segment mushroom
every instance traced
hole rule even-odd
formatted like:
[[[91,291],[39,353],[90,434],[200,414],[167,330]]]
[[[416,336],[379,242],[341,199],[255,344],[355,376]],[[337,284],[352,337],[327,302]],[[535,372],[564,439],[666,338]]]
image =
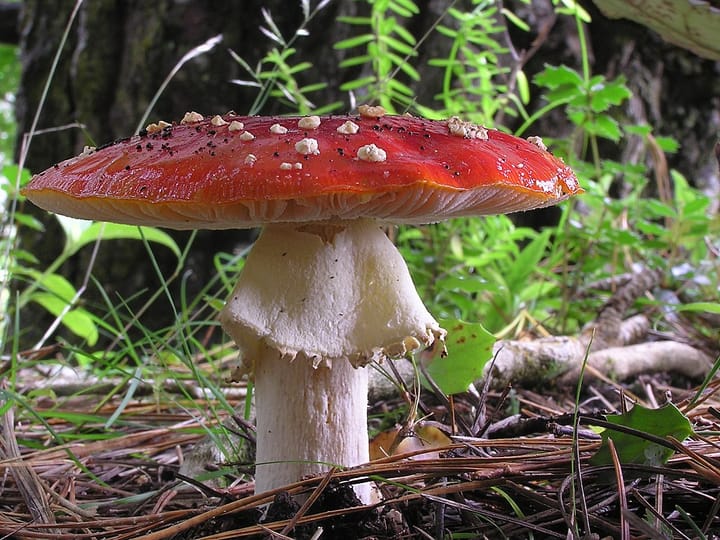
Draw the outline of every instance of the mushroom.
[[[456,217],[513,212],[552,205],[582,191],[570,168],[546,151],[539,138],[529,141],[460,120],[434,121],[407,116],[391,116],[361,109],[360,115],[321,117],[242,117],[232,114],[205,120],[196,113],[188,114],[180,125],[158,124],[137,136],[97,149],[90,149],[35,176],[23,192],[33,203],[47,210],[80,218],[181,229],[217,229],[263,227],[221,316],[222,325],[238,345],[245,368],[255,377],[257,422],[256,492],[260,493],[329,469],[332,465],[353,466],[368,461],[367,423],[367,364],[442,345],[445,334],[419,298],[402,257],[380,227],[382,223],[423,224]],[[358,487],[361,497],[367,500],[367,489]]]

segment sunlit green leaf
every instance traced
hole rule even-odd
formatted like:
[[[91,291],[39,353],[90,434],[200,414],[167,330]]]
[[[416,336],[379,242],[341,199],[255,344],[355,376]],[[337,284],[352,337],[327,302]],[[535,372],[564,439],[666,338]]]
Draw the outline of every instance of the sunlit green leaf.
[[[518,93],[523,104],[527,105],[530,100],[530,92],[529,83],[526,75],[523,70],[517,70],[517,83]]]
[[[20,213],[15,213],[14,218],[17,225],[21,225],[27,227],[36,231],[43,231],[44,227],[43,223],[38,219],[32,215]]]
[[[548,66],[541,72],[534,77],[536,84],[552,89],[562,86],[571,86],[576,88],[582,86],[584,83],[581,76],[577,71],[565,66]]]
[[[631,96],[631,92],[625,85],[622,78],[611,82],[605,81],[600,85],[591,87],[590,94],[591,98],[590,103],[592,109],[596,112],[600,112],[608,110],[611,106],[616,106],[620,104]]]
[[[657,217],[669,217],[674,218],[677,214],[674,208],[669,205],[664,203],[657,199],[647,199],[645,203],[646,208],[650,211],[651,215]]]
[[[695,200],[689,201],[684,205],[682,209],[682,213],[685,217],[689,217],[695,215],[700,215],[705,222],[705,217],[706,211],[710,203],[709,198],[701,197]]]
[[[406,44],[414,45],[418,42],[415,38],[408,30],[401,26],[396,26],[394,30],[397,35],[405,41]],[[412,50],[410,54],[414,55],[416,51]]]
[[[525,283],[530,275],[536,271],[538,264],[544,255],[550,239],[551,229],[546,229],[524,247],[510,268],[506,279],[508,284],[512,289]]]
[[[9,164],[2,167],[0,171],[0,175],[10,186],[15,186],[19,173],[19,187],[22,187],[30,181],[32,175],[29,170],[25,169],[20,170],[17,164]],[[5,182],[0,182],[1,184]]]
[[[436,357],[427,367],[428,374],[445,394],[453,394],[465,392],[470,384],[482,376],[484,367],[492,356],[492,350],[495,339],[480,323],[468,323],[455,319],[439,320],[439,322],[448,332],[446,343],[448,355],[442,358]]]
[[[410,0],[390,0],[388,3],[388,9],[403,17],[411,17],[419,12],[419,9],[415,3]]]
[[[368,34],[363,35],[355,36],[338,42],[334,44],[334,48],[339,50],[353,48],[367,43],[374,40],[375,36]]]
[[[670,153],[674,153],[678,151],[680,147],[679,143],[676,138],[670,137],[665,137],[659,136],[654,138],[656,143],[664,152]]]
[[[459,34],[460,33],[456,30],[451,28],[449,28],[443,25],[439,25],[436,27],[436,31],[437,31],[441,34],[452,39],[455,39]]]
[[[557,13],[562,13],[567,14],[573,16],[577,16],[581,20],[586,23],[590,23],[592,19],[587,11],[581,6],[580,6],[576,0],[560,0],[561,4],[565,7],[557,7],[556,9]]]
[[[77,292],[74,286],[62,275],[52,273],[46,274],[40,271],[30,267],[18,266],[13,271],[16,275],[25,276],[38,283],[43,290],[61,299],[67,303],[71,301],[76,296]]]
[[[668,231],[665,227],[657,223],[655,223],[645,220],[638,220],[634,226],[642,233],[648,235],[652,235],[660,237],[666,235]]]
[[[590,132],[613,141],[618,141],[621,136],[621,131],[618,122],[613,118],[605,114],[600,114],[594,118],[592,122],[585,124],[585,128]]]
[[[41,305],[43,308],[56,317],[62,316],[62,324],[70,330],[71,332],[87,341],[88,345],[92,346],[96,344],[99,337],[97,327],[89,313],[82,309],[75,308],[65,311],[68,304],[67,301],[51,293],[37,292],[31,297],[33,301]]]
[[[692,303],[688,303],[679,305],[673,307],[679,311],[704,312],[710,313],[720,314],[720,303],[704,302],[696,302]]]
[[[510,10],[504,7],[501,11],[504,16],[515,26],[520,29],[526,32],[530,32],[530,26],[523,20]]]
[[[178,257],[182,256],[180,250],[177,244],[170,235],[156,228],[150,227],[141,227],[121,224],[98,222],[93,222],[90,226],[86,228],[75,238],[70,250],[73,254],[82,247],[99,239],[106,240],[120,239],[139,240],[145,239],[149,242],[157,243],[166,247],[172,251]]]

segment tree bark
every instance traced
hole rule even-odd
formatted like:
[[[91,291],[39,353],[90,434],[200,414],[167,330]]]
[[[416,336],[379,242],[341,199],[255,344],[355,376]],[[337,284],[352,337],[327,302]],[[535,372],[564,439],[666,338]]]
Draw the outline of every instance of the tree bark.
[[[0,2],[0,43],[14,45],[18,44],[19,40],[18,24],[21,5],[15,2]]]

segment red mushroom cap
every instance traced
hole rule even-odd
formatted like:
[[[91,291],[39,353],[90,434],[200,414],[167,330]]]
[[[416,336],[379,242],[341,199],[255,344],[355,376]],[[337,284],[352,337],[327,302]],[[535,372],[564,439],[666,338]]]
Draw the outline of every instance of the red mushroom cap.
[[[582,191],[569,167],[546,151],[540,141],[533,142],[457,120],[435,121],[406,116],[248,117],[230,115],[160,127],[65,161],[35,176],[23,192],[33,202],[46,210],[81,218],[183,229],[198,228],[218,229],[252,227],[269,223],[340,220],[368,217],[399,223],[428,223],[459,216],[505,213],[552,205]]]

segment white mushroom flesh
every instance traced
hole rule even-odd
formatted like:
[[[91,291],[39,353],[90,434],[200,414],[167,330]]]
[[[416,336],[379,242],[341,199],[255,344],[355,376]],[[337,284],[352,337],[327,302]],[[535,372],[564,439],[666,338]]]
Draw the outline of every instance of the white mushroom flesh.
[[[417,293],[404,260],[379,226],[369,219],[328,225],[272,225],[265,228],[250,253],[236,287],[221,314],[223,327],[237,343],[247,370],[254,373],[256,386],[257,432],[257,464],[269,463],[257,467],[256,492],[262,492],[329,469],[326,462],[350,467],[367,461],[366,386],[365,364],[410,352],[408,348],[425,348],[444,338],[444,332],[424,306]],[[329,384],[338,385],[335,390],[328,388]]]

